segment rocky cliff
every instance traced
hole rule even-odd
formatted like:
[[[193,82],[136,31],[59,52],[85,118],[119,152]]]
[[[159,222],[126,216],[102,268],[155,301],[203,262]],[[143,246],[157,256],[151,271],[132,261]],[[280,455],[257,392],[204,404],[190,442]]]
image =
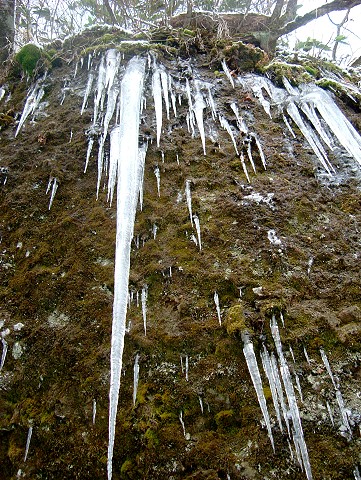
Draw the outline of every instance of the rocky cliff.
[[[123,32],[89,32],[54,47],[28,82],[13,64],[0,90],[0,207],[0,320],[2,343],[0,382],[0,479],[105,479],[107,469],[110,363],[114,290],[124,270],[115,271],[117,201],[109,202],[108,180],[118,156],[117,127],[123,131],[122,144],[126,146],[133,113],[124,113],[129,96],[122,97],[129,61],[138,54],[144,66],[138,149],[145,154],[144,171],[140,171],[142,204],[138,204],[131,247],[128,301],[113,458],[113,479],[360,479],[361,370],[360,229],[360,98],[357,71],[346,73],[327,63],[287,58],[270,61],[260,49],[227,39],[213,40],[190,30],[160,30],[149,39],[129,39]]]

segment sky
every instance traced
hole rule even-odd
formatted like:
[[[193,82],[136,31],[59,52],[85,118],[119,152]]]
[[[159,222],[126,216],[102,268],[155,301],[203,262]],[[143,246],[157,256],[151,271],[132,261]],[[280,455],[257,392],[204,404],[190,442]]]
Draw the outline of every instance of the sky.
[[[350,45],[339,45],[337,55],[338,60],[344,57],[342,64],[345,65],[352,63],[352,59],[355,59],[361,56],[361,5],[352,9],[349,17],[349,21],[342,30],[341,33],[347,37],[347,41]],[[333,44],[332,40],[336,35],[336,26],[332,25],[326,14],[321,18],[310,23],[294,32],[290,44],[294,45],[295,41],[299,40],[303,41],[310,37],[321,41],[326,44],[330,41],[329,45],[332,49]],[[298,10],[300,16],[325,3],[325,1],[315,0],[301,0],[303,6]],[[331,19],[334,23],[340,23],[346,14],[344,10],[339,12],[334,12],[329,15]]]

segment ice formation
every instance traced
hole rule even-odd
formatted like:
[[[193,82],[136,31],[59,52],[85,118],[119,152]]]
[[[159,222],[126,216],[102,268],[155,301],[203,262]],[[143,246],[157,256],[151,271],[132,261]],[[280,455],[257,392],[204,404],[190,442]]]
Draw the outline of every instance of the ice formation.
[[[248,336],[249,335],[244,334],[243,337],[244,344],[243,351],[246,361],[247,365],[257,396],[259,404],[261,409],[273,450],[275,451],[274,441],[273,438],[270,419],[267,407],[266,401],[263,390],[262,382],[257,362],[252,343]]]
[[[50,197],[48,209],[50,210],[52,206],[54,198],[58,188],[58,185],[57,178],[53,177],[50,177],[47,188],[46,193],[47,194],[48,194],[50,190]]]
[[[217,315],[218,317],[219,324],[221,325],[221,316],[219,300],[219,296],[217,292],[215,292],[214,295],[214,301],[216,308]]]
[[[296,451],[296,454],[301,461],[300,462],[304,469],[308,480],[312,479],[311,465],[310,464],[307,447],[304,437],[299,410],[298,407],[295,394],[291,376],[287,362],[284,356],[277,322],[275,317],[273,314],[271,322],[271,332],[274,340],[280,364],[280,369],[283,382],[288,402],[289,410],[289,414],[292,420],[293,428],[293,438]]]
[[[149,286],[145,285],[142,288],[141,297],[142,313],[144,330],[144,334],[146,337],[147,331],[147,303],[148,291],[148,287]]]
[[[46,73],[43,77],[37,80],[33,88],[30,92],[26,100],[22,114],[20,119],[18,125],[15,135],[15,137],[17,136],[24,124],[29,115],[33,114],[38,106],[44,94],[44,90],[43,85],[46,77]]]
[[[95,399],[93,399],[93,406],[92,421],[93,425],[95,424],[97,408],[97,404]]]
[[[119,127],[115,137],[118,143],[117,186],[117,215],[114,290],[113,317],[111,347],[111,371],[109,401],[109,419],[108,470],[108,479],[112,479],[112,465],[114,442],[117,409],[118,403],[126,320],[129,273],[130,265],[130,252],[140,181],[139,155],[138,151],[140,112],[145,70],[145,60],[134,56],[128,64],[121,83]]]
[[[191,182],[190,180],[186,180],[185,189],[186,199],[189,212],[189,214],[192,226],[193,226],[193,221],[192,206],[192,202],[190,186]]]
[[[193,217],[194,223],[196,230],[198,242],[198,246],[201,251],[202,249],[201,236],[200,223],[199,218],[197,214],[194,214]]]
[[[27,438],[26,443],[24,458],[24,462],[26,462],[28,456],[30,444],[31,438],[32,436],[33,428],[31,425],[28,430]]]
[[[133,406],[135,406],[136,402],[137,394],[139,379],[139,354],[136,354],[135,359],[134,366],[133,371],[134,369],[133,388]]]
[[[88,132],[88,145],[84,170],[86,171],[92,154],[94,143],[98,142],[98,163],[97,196],[99,195],[102,176],[107,173],[107,198],[111,205],[116,191],[117,226],[114,283],[114,296],[111,350],[111,374],[109,400],[108,480],[112,479],[112,463],[117,410],[126,324],[127,303],[134,301],[134,292],[128,293],[130,253],[137,202],[143,207],[143,180],[148,140],[152,142],[152,135],[139,142],[139,127],[142,107],[146,108],[146,98],[142,95],[147,60],[135,56],[123,70],[119,52],[113,48],[100,57],[97,79],[92,66],[92,55],[87,58],[88,79],[85,86],[81,109],[83,115],[93,91],[93,120]],[[293,124],[298,127],[328,174],[335,172],[328,158],[328,151],[332,151],[337,141],[361,166],[361,139],[327,92],[313,85],[301,85],[295,89],[284,79],[284,88],[276,88],[269,79],[253,75],[246,75],[236,80],[223,60],[222,66],[228,80],[235,89],[241,88],[251,90],[270,117],[279,115],[294,138]],[[261,139],[248,127],[236,102],[232,100],[230,107],[233,113],[229,119],[225,109],[217,107],[212,94],[212,85],[201,81],[197,73],[191,71],[187,78],[175,81],[165,67],[148,57],[155,118],[154,137],[159,148],[163,125],[163,100],[165,107],[165,115],[169,120],[171,107],[177,117],[177,102],[188,101],[187,123],[189,132],[194,136],[197,128],[205,156],[207,136],[219,145],[216,131],[221,127],[227,131],[248,182],[250,177],[247,165],[256,173],[256,162],[260,162],[265,170],[267,165]],[[261,353],[262,365],[269,383],[279,428],[283,432],[285,424],[290,439],[294,442],[295,456],[305,471],[308,480],[313,479],[290,370],[283,352],[277,322],[273,317],[271,327],[278,358],[264,347]],[[273,450],[274,446],[270,419],[262,387],[262,382],[252,342],[245,336],[243,350]],[[38,81],[28,95],[16,132],[18,134],[30,114],[34,113],[43,96],[44,77]],[[186,234],[202,250],[199,216],[192,211],[191,180],[185,181],[185,194],[190,219],[195,232]],[[340,409],[343,429],[351,433],[347,410],[330,368],[326,355],[320,352],[335,387],[336,400]],[[145,336],[147,332],[146,306],[148,286],[136,293],[137,305],[141,304]],[[139,354],[135,356],[133,401],[135,405],[139,373]],[[47,190],[50,195],[49,210],[52,205],[58,184],[57,178],[51,178]],[[269,242],[276,246],[282,245],[274,229],[267,232]],[[218,293],[214,292],[214,299],[218,320],[221,326],[221,317]],[[154,172],[157,183],[157,192],[160,197],[160,168],[155,165]],[[3,338],[3,349],[0,370],[5,362],[7,343]],[[301,400],[302,396],[300,380],[295,372],[294,377]],[[181,410],[179,417],[185,438],[187,436]],[[183,369],[188,381],[188,354]],[[96,416],[96,401],[93,399],[93,424]],[[152,235],[155,240],[158,227],[153,223]],[[134,239],[138,249],[140,245],[140,236]],[[262,201],[272,208],[270,198]],[[200,408],[203,414],[203,401],[199,395]],[[306,361],[311,362],[304,348]],[[308,262],[308,274],[313,264]],[[327,403],[331,420],[332,411]],[[109,158],[106,152],[109,143]],[[257,201],[254,193],[252,200]],[[280,317],[284,327],[282,313]]]

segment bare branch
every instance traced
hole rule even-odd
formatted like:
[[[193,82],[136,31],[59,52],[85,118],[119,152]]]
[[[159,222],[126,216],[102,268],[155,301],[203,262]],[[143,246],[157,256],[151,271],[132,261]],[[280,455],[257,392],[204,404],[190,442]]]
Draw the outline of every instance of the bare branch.
[[[277,32],[278,37],[289,33],[305,25],[310,22],[327,14],[334,11],[338,11],[347,10],[361,4],[361,0],[335,0],[311,11],[302,16],[298,16],[291,22],[287,23],[284,27],[280,28]]]

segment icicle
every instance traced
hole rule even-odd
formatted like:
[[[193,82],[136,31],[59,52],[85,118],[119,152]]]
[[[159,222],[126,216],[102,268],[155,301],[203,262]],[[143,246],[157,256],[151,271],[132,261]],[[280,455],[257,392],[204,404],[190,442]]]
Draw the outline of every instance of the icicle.
[[[328,373],[332,381],[334,388],[337,389],[338,387],[333,376],[329,362],[326,354],[324,350],[322,349],[320,349],[321,357]]]
[[[176,97],[173,91],[173,81],[171,75],[169,75],[169,85],[171,93],[171,100],[173,112],[175,117],[177,117],[176,101]]]
[[[333,427],[334,425],[334,420],[331,408],[328,402],[326,402],[326,404],[328,412],[332,425]]]
[[[287,106],[287,111],[290,116],[299,128],[323,166],[327,172],[327,173],[331,175],[331,171],[328,164],[327,156],[322,146],[316,137],[311,128],[311,127],[305,124],[296,106],[292,101]]]
[[[256,145],[259,151],[260,156],[262,163],[263,166],[266,171],[266,162],[264,154],[259,140],[256,135],[252,134],[254,135],[252,135],[255,140]]]
[[[305,347],[303,347],[304,354],[306,359],[307,363],[310,364],[310,359],[308,355],[307,351]]]
[[[73,135],[73,130],[71,130],[70,133],[69,143],[73,142],[72,141]]]
[[[296,372],[294,373],[296,382],[296,387],[300,396],[300,399],[303,404],[303,398],[301,386],[298,374]]]
[[[280,366],[281,374],[287,397],[294,430],[294,434],[293,434],[296,451],[299,449],[302,460],[302,463],[308,480],[312,480],[312,475],[307,448],[304,437],[299,411],[292,382],[290,371],[282,350],[282,346],[277,323],[274,314],[271,321],[271,331],[274,341],[280,362]]]
[[[160,71],[158,68],[154,70],[153,76],[152,87],[153,93],[154,105],[156,117],[157,133],[157,146],[159,147],[160,143],[160,139],[162,127],[162,95],[161,84]]]
[[[252,343],[249,338],[245,333],[243,336],[244,345],[243,350],[247,365],[257,396],[258,400],[263,416],[267,429],[272,446],[274,452],[275,450],[274,442],[271,427],[270,418],[268,412],[266,401],[263,390],[262,382],[257,362]]]
[[[234,81],[230,71],[229,70],[227,65],[226,64],[225,60],[222,60],[222,66],[223,70],[230,82],[233,88],[234,88]]]
[[[84,170],[84,174],[87,170],[87,169],[91,153],[93,146],[94,141],[93,137],[90,137],[89,140],[87,149],[86,160]]]
[[[16,138],[29,115],[34,113],[40,102],[44,94],[43,84],[44,80],[45,82],[46,74],[35,83],[34,87],[28,96],[25,103],[23,110],[15,135]]]
[[[177,152],[176,156],[176,160],[178,165],[180,164],[179,161],[179,156]]]
[[[142,289],[141,296],[142,311],[144,330],[144,334],[146,337],[147,329],[147,305],[146,305],[148,294],[148,286],[146,285],[144,285]]]
[[[188,101],[189,107],[189,111],[192,111],[193,109],[193,105],[191,95],[190,87],[189,82],[187,77],[186,79],[186,90]]]
[[[310,276],[311,269],[314,261],[313,257],[311,257],[308,261],[307,275]]]
[[[210,104],[213,120],[216,120],[217,116],[216,108],[215,104],[211,91],[210,87],[208,87],[208,96],[209,106]]]
[[[281,310],[280,312],[280,317],[282,324],[283,328],[285,328],[285,324],[283,314]]]
[[[263,347],[263,352],[261,352],[261,359],[263,367],[269,383],[272,396],[273,404],[275,409],[277,420],[281,431],[283,434],[283,429],[280,412],[279,402],[276,383],[273,371],[271,365],[271,360],[268,352],[264,344]]]
[[[5,362],[6,356],[8,349],[8,344],[4,338],[2,338],[2,355],[0,365],[0,373],[3,367]]]
[[[203,148],[204,155],[206,155],[205,141],[205,137],[203,117],[203,111],[206,106],[202,95],[199,86],[199,82],[195,82],[196,92],[194,96],[194,104],[193,109],[197,124],[199,130]]]
[[[256,170],[255,165],[252,154],[251,143],[251,141],[249,141],[247,147],[247,154],[253,170],[256,175]]]
[[[153,239],[157,239],[156,238],[158,227],[156,224],[153,224],[152,232],[153,234]]]
[[[74,79],[77,75],[78,67],[78,62],[76,62],[75,68],[73,76]]]
[[[140,180],[139,187],[139,199],[140,209],[142,212],[143,208],[143,186],[144,178],[145,162],[148,144],[144,143],[143,145],[139,147],[138,154],[139,170],[140,168],[139,176]]]
[[[33,430],[33,427],[31,426],[29,426],[27,438],[24,457],[24,462],[26,462],[28,455],[30,444],[31,439]]]
[[[92,59],[92,55],[90,52],[88,55],[87,69],[89,72],[91,65]]]
[[[247,168],[245,162],[243,152],[241,152],[240,157],[241,164],[244,172],[246,176],[248,182],[250,183],[250,180]]]
[[[160,198],[160,171],[158,166],[157,165],[154,169],[154,173],[156,177],[157,185],[158,198],[159,196]]]
[[[311,87],[303,86],[301,90],[304,95],[305,95],[304,100],[314,104],[318,111],[340,143],[347,151],[350,155],[354,157],[357,162],[361,165],[361,138],[357,132],[341,111],[333,101],[329,94],[319,87],[313,86]]]
[[[297,363],[295,361],[295,359],[292,347],[290,345],[289,347],[289,351],[291,355],[293,362],[293,363]]]
[[[165,104],[166,108],[167,119],[169,120],[169,114],[170,108],[169,101],[168,82],[168,76],[166,72],[162,69],[160,71],[160,76],[163,94]]]
[[[342,423],[345,428],[349,433],[352,438],[352,431],[349,423],[347,410],[346,409],[344,405],[344,401],[341,393],[339,389],[336,389],[336,399],[340,410],[342,421]]]
[[[189,214],[192,226],[193,226],[193,221],[192,206],[192,202],[190,186],[191,182],[190,180],[186,180],[185,189],[186,199],[189,212]]]
[[[105,85],[106,71],[105,64],[105,60],[104,56],[102,56],[98,72],[98,78],[97,82],[96,95],[94,99],[94,101],[93,125],[97,124],[98,116],[98,111],[100,107],[104,93]]]
[[[55,195],[58,188],[57,178],[55,177],[50,177],[48,185],[46,192],[47,194],[49,191],[52,183],[52,185],[49,204],[48,209],[50,210],[52,206]]]
[[[93,406],[92,421],[93,425],[95,424],[97,408],[97,404],[95,399],[93,399]]]
[[[296,138],[296,136],[292,128],[285,115],[283,113],[282,116],[284,122],[286,126],[290,132],[293,138]]]
[[[133,391],[133,406],[137,405],[136,404],[137,393],[139,378],[139,354],[136,354],[135,358],[134,367],[134,372]]]
[[[215,290],[214,297],[214,301],[216,308],[216,310],[220,326],[221,326],[221,314],[220,310],[219,297],[217,292]]]
[[[200,407],[202,415],[204,414],[204,409],[203,402],[201,396],[198,396]]]
[[[186,430],[185,429],[185,425],[183,419],[183,413],[184,412],[180,411],[179,419],[182,427],[183,433],[185,438],[187,438]]]
[[[138,151],[140,111],[145,71],[145,60],[135,57],[129,61],[121,83],[121,97],[120,128],[118,132],[119,152],[117,194],[117,219],[114,288],[113,315],[111,350],[111,367],[109,401],[109,435],[107,467],[108,471],[108,480],[112,479],[112,464],[115,432],[117,408],[118,404],[126,321],[128,284],[129,280],[131,242],[132,240],[140,180],[139,175],[139,158]]]
[[[185,360],[185,375],[186,381],[188,381],[188,377],[189,365],[189,360],[188,355],[186,355]]]
[[[197,239],[193,233],[190,238],[195,244],[198,248],[198,243]]]
[[[236,117],[237,123],[237,125],[240,131],[246,134],[248,133],[248,129],[242,117],[240,116],[238,107],[235,101],[230,104],[230,106]]]
[[[184,372],[183,358],[184,357],[180,356],[181,370],[183,374]]]
[[[198,241],[198,245],[200,250],[202,250],[201,237],[200,224],[199,217],[195,214],[194,213],[193,218],[196,230]]]
[[[84,95],[83,103],[81,109],[81,115],[82,115],[86,107],[89,95],[90,94],[94,78],[92,73],[90,73],[88,79],[87,84]]]
[[[232,141],[237,155],[239,155],[238,149],[237,146],[231,127],[228,122],[223,116],[219,116],[219,120],[222,127],[227,131],[230,136]]]
[[[356,466],[353,472],[353,473],[355,480],[361,480],[360,472],[358,466]]]

